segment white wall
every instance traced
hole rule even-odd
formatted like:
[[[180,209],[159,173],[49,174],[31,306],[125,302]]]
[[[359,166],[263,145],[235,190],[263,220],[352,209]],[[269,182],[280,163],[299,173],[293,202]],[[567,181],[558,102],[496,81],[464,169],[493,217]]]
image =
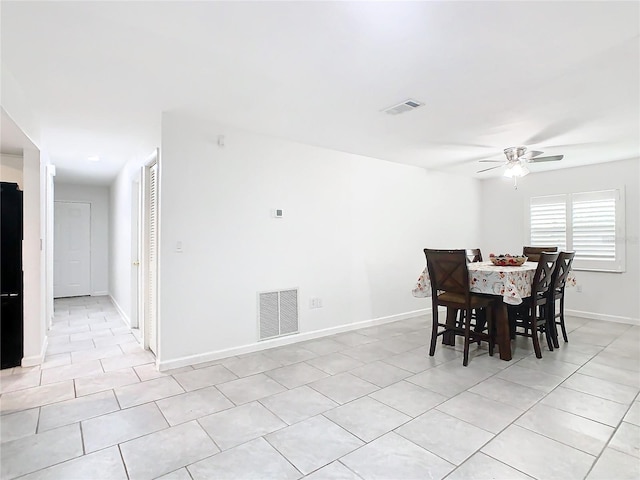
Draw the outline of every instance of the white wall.
[[[109,214],[110,235],[109,240],[110,253],[109,272],[109,294],[127,323],[131,324],[131,321],[135,314],[132,299],[132,279],[131,274],[133,261],[138,259],[133,257],[132,250],[132,207],[133,195],[137,195],[137,192],[132,192],[132,183],[139,178],[142,161],[127,164],[121,171],[110,187],[109,194],[110,209]]]
[[[47,197],[47,182],[43,181],[43,173],[49,161],[47,154],[40,146],[40,129],[29,98],[24,93],[10,71],[2,64],[2,79],[0,97],[3,103],[0,107],[24,134],[23,169],[22,180],[24,208],[24,229],[23,252],[24,286],[24,356],[21,365],[29,366],[41,363],[47,344],[46,337],[48,308],[47,287],[53,282],[46,267],[46,253],[52,245],[52,236],[43,228],[48,210]]]
[[[0,154],[0,181],[18,184],[20,190],[23,190],[23,157],[21,156],[4,154]]]
[[[46,285],[44,274],[44,259],[45,251],[41,246],[41,241],[44,237],[44,233],[41,229],[44,212],[42,204],[45,200],[42,194],[41,173],[42,168],[40,152],[36,149],[25,149],[23,156],[24,161],[23,172],[24,191],[23,198],[23,216],[24,220],[23,241],[24,302],[24,354],[22,365],[27,366],[40,363],[46,348],[46,339],[47,324],[45,320],[46,306],[43,302],[42,290]]]
[[[258,340],[256,293],[298,286],[300,332],[310,332],[429,308],[429,300],[412,298],[411,291],[425,264],[423,247],[472,247],[479,242],[479,181],[428,172],[423,169],[295,143],[166,114],[163,118],[160,164],[160,258],[159,353],[160,365],[178,365],[186,356],[201,362],[210,353],[253,344]],[[324,308],[309,310],[309,298],[321,297]],[[271,208],[284,210],[284,219],[271,218]],[[225,134],[225,147],[217,147],[216,137]],[[183,253],[176,252],[176,242],[182,242]]]
[[[26,95],[10,70],[0,59],[0,70],[2,73],[2,82],[0,82],[0,89],[1,107],[18,127],[33,145],[41,150],[40,131],[40,127],[32,103],[33,99]]]
[[[85,185],[79,185],[55,182],[55,201],[91,203],[91,295],[107,295],[109,290],[109,207],[110,195],[108,187]]]
[[[576,271],[577,282],[582,286],[582,294],[573,289],[567,289],[565,308],[573,313],[586,317],[638,323],[640,316],[640,301],[638,293],[640,277],[639,225],[640,221],[639,180],[639,159],[573,168],[533,173],[520,180],[518,189],[514,190],[512,180],[505,178],[483,180],[481,189],[482,215],[482,248],[484,252],[507,253],[521,253],[523,245],[528,244],[526,218],[525,214],[530,196],[537,196],[609,189],[625,187],[626,201],[626,273],[615,273]]]
[[[54,207],[55,187],[54,183],[55,173],[55,167],[47,161],[44,161],[41,174],[43,199],[41,203],[45,209],[41,214],[43,224],[42,229],[45,238],[44,245],[44,282],[42,290],[44,312],[47,329],[51,328],[54,314],[54,300],[53,296],[54,286]]]

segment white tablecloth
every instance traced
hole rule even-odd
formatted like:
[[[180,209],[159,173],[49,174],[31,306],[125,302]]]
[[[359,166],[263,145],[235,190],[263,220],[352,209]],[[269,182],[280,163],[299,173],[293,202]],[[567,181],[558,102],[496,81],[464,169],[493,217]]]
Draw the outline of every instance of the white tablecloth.
[[[537,262],[527,262],[521,266],[497,266],[490,262],[474,262],[468,264],[470,287],[470,292],[502,296],[504,303],[515,305],[521,304],[523,298],[530,296],[533,279],[537,266]],[[431,297],[431,287],[426,266],[412,292],[414,297]]]

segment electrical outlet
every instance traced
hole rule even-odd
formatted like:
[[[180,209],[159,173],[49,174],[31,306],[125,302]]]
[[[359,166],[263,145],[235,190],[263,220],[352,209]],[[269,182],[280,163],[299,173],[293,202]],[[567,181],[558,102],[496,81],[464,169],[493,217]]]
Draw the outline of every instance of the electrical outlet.
[[[582,285],[577,285],[576,288],[576,292],[578,293],[582,293]]]
[[[322,308],[322,299],[320,298],[311,298],[309,301],[309,308],[311,309]]]

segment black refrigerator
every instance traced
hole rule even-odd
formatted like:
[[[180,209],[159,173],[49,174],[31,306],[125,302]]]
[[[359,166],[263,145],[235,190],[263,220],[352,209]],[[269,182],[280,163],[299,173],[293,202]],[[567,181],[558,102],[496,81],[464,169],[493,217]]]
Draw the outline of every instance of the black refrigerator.
[[[23,193],[15,183],[0,182],[0,208],[1,212],[0,223],[1,248],[0,252],[1,274],[0,282],[1,298],[0,325],[0,357],[2,369],[8,368],[20,365],[24,353],[23,334],[23,280],[22,257],[23,222]]]

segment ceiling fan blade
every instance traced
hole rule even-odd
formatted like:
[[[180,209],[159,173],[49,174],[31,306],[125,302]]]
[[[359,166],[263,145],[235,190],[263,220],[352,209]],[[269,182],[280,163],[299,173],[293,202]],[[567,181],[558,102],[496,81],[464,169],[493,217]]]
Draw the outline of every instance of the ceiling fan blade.
[[[563,159],[564,155],[553,155],[555,156],[540,157],[529,160],[530,163],[545,162],[554,161],[558,161]]]
[[[552,139],[556,138],[568,133],[576,130],[583,126],[585,122],[576,118],[569,118],[567,119],[559,120],[554,123],[549,124],[544,128],[523,142],[524,145],[534,145],[548,143]]]
[[[479,162],[487,162],[500,163],[504,163],[504,160],[497,160],[481,159],[483,160],[479,160]]]
[[[602,145],[602,142],[580,142],[582,143],[565,144],[559,145],[553,144],[555,145],[545,145],[546,148],[551,148],[555,150],[558,149],[571,148],[582,147],[592,145]]]
[[[491,157],[495,158],[496,156],[495,154],[490,156],[489,155],[485,155],[472,158],[468,158],[466,159],[453,162],[448,162],[447,166],[451,167],[461,165],[478,162],[480,161],[489,160],[491,159]],[[504,160],[492,160],[490,161],[496,162],[501,161],[499,162],[504,162]]]
[[[533,151],[528,151],[524,154],[518,158],[521,160],[529,160],[533,158],[537,157],[543,154],[545,152],[532,150]]]
[[[478,171],[475,173],[480,173],[484,172],[498,168],[500,168],[504,166],[502,165],[499,165],[495,166]]]

